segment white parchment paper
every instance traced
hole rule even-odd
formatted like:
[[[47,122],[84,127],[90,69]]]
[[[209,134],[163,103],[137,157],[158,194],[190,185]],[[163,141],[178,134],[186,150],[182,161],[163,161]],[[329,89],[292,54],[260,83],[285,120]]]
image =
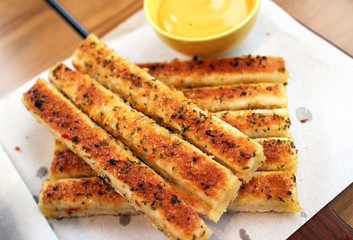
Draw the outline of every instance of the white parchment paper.
[[[287,86],[288,106],[292,122],[291,131],[299,152],[299,161],[297,178],[300,202],[305,214],[275,213],[252,214],[246,213],[224,214],[218,224],[206,221],[214,232],[211,239],[272,239],[285,239],[317,212],[353,181],[353,129],[351,125],[353,117],[353,102],[350,98],[353,91],[353,60],[302,26],[271,1],[263,0],[255,27],[243,43],[227,55],[231,56],[253,54],[283,56],[290,75]],[[34,83],[35,78],[0,101],[0,140],[7,154],[33,196],[38,196],[42,180],[46,178],[53,146],[53,139],[48,130],[36,122],[20,102],[21,95]],[[48,220],[57,236],[61,239],[165,239],[164,235],[157,230],[141,216],[126,218],[107,216],[58,220]],[[177,57],[183,59],[187,58],[164,45],[155,34],[140,11],[104,38],[108,45],[135,62],[170,60]],[[24,197],[22,202],[13,202],[11,208],[14,212],[1,213],[1,218],[6,217],[11,218],[25,210],[28,206],[35,207],[34,200]],[[312,114],[312,119],[303,124],[297,119],[296,112],[303,107]],[[25,240],[30,232],[39,230],[18,228]],[[10,182],[16,177],[16,173],[6,175]],[[21,189],[12,189],[18,196],[22,196]],[[0,191],[1,200],[7,198],[5,191]],[[4,175],[8,168],[0,168],[0,174]],[[2,166],[8,158],[0,158]],[[47,78],[47,71],[38,76]],[[14,149],[20,146],[20,151]]]
[[[3,240],[15,239],[22,240],[20,239],[43,240],[57,240],[55,235],[50,226],[36,205],[34,200],[31,194],[4,151],[0,143],[0,167],[1,171],[0,178],[0,239]]]

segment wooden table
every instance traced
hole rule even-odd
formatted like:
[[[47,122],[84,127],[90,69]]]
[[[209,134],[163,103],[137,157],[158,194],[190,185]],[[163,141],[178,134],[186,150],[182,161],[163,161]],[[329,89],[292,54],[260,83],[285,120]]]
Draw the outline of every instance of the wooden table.
[[[82,41],[81,37],[43,0],[1,0],[0,5],[0,65],[1,79],[0,97],[4,96],[44,70],[55,64],[58,60],[68,58],[71,54],[73,49]],[[349,56],[353,56],[353,1],[349,0],[273,0],[280,6],[305,26],[335,45]],[[103,0],[97,1],[77,0],[73,1],[67,0],[59,0],[89,31],[102,37],[131,15],[142,8],[143,0]],[[344,228],[337,228],[339,220],[333,213],[331,206],[341,219],[353,228],[353,184],[349,187],[314,217],[303,227],[293,235],[291,239],[314,237],[318,238],[334,232],[332,236],[345,238],[350,232],[345,232],[348,226],[340,225]],[[325,224],[329,226],[329,230],[325,235],[321,235]]]

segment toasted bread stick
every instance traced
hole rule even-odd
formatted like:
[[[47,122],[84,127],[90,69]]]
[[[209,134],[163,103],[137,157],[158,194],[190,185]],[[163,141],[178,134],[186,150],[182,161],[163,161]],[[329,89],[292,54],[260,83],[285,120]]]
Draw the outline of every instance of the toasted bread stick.
[[[261,108],[277,108],[286,107],[287,101],[286,91],[283,84],[273,83],[260,83],[256,84],[243,84],[215,87],[209,87],[185,89],[181,89],[185,96],[190,99],[195,103],[206,108],[207,109],[212,112],[216,112],[226,110],[258,109]]]
[[[241,184],[240,180],[228,169],[217,162],[197,148],[183,139],[179,136],[171,133],[165,128],[160,126],[153,120],[141,113],[133,109],[119,97],[88,76],[70,69],[62,64],[53,67],[49,75],[49,80],[75,104],[102,127],[129,147],[135,155],[141,158],[147,164],[160,174],[194,197],[210,205],[211,210],[206,209],[201,212],[206,213],[208,218],[217,222],[226,208],[230,201],[234,199],[237,191]]]
[[[88,216],[93,215],[136,215],[138,212],[124,197],[115,191],[113,187],[98,177],[89,177],[85,178],[70,178],[54,180],[44,180],[41,189],[38,206],[39,206],[44,216],[57,218],[68,217]]]
[[[282,108],[280,109],[257,109],[251,110],[229,111],[217,112],[216,116],[238,129],[248,136],[252,138],[282,137],[287,138],[291,137],[290,131],[290,127],[291,123],[288,111],[287,109]]]
[[[156,78],[168,84],[173,85],[178,88],[189,87],[217,86],[241,83],[273,82],[280,83],[286,83],[288,78],[288,73],[285,67],[285,63],[283,58],[277,57],[255,56],[248,55],[250,56],[238,57],[232,57],[203,60],[191,60],[181,61],[177,59],[169,62],[142,63],[137,65],[141,68],[147,68],[150,74]]]
[[[137,213],[131,205],[108,184],[96,177],[76,179],[71,178],[56,180],[44,180],[39,198],[39,206],[46,217],[56,218],[69,217],[80,217],[92,215],[129,215]],[[269,211],[280,212],[297,212],[301,209],[298,202],[297,187],[295,181],[295,175],[290,171],[285,172],[279,171],[277,172],[256,172],[250,182],[243,185],[239,191],[239,196],[228,207],[229,212],[243,211],[248,212],[265,212]]]
[[[297,166],[297,152],[292,139],[284,138],[260,138],[255,140],[263,146],[266,159],[265,163],[258,168],[258,171],[289,171],[296,172]],[[72,152],[66,147],[61,144],[58,140],[55,140],[54,149],[49,172],[49,176],[53,179],[85,177],[96,176],[96,172],[78,156]]]
[[[184,203],[176,191],[162,178],[137,158],[119,142],[98,126],[87,116],[78,109],[52,86],[40,78],[30,90],[23,94],[23,102],[27,108],[37,120],[47,127],[55,137],[86,161],[98,174],[106,179],[114,188],[118,192],[128,200],[136,209],[140,211],[157,227],[172,239],[183,238],[190,239],[194,238],[199,239],[207,239],[211,233],[209,229],[192,208]]]
[[[243,181],[249,181],[253,173],[264,160],[263,150],[261,146],[236,129],[208,112],[201,109],[184,96],[183,93],[159,81],[147,73],[145,70],[141,69],[110,49],[94,35],[90,34],[73,54],[73,64],[76,69],[89,75],[99,81],[114,92],[119,94],[135,108],[157,120],[163,124],[181,133],[184,137],[204,151],[214,156],[222,164],[229,168]]]

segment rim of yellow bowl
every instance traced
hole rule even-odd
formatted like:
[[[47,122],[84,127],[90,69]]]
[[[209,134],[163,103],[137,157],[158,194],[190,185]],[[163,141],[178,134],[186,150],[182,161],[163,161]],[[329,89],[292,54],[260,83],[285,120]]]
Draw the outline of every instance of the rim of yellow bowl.
[[[153,28],[158,32],[163,35],[175,40],[191,42],[199,42],[212,40],[220,38],[229,34],[230,33],[235,31],[239,29],[249,21],[256,13],[260,5],[261,0],[254,0],[256,1],[251,11],[248,15],[241,23],[226,31],[219,34],[214,35],[207,37],[196,38],[186,37],[182,37],[175,35],[169,33],[160,28],[157,24],[155,24],[151,18],[149,9],[148,8],[148,2],[151,0],[144,0],[144,9],[145,15],[148,21]]]

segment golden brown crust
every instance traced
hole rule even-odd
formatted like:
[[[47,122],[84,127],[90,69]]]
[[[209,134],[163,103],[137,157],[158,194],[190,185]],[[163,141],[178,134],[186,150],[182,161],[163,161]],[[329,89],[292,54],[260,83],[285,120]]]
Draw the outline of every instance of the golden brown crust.
[[[46,208],[57,208],[63,205],[68,206],[70,205],[73,210],[66,213],[69,215],[75,211],[86,209],[90,207],[96,207],[102,204],[102,205],[111,206],[111,209],[121,208],[121,204],[125,204],[125,209],[128,205],[129,208],[134,209],[123,196],[116,192],[113,187],[98,177],[89,177],[85,178],[81,178],[77,179],[73,178],[56,180],[47,180],[43,181],[39,202],[40,206],[46,206]]]
[[[231,171],[213,160],[212,158],[178,136],[170,133],[167,129],[161,127],[154,121],[143,114],[133,109],[117,96],[89,77],[78,72],[73,71],[62,64],[58,64],[57,66],[53,67],[49,77],[50,81],[95,121],[115,137],[123,142],[139,157],[162,175],[166,177],[193,196],[209,204],[212,209],[218,209],[217,216],[207,216],[211,219],[217,221],[230,201],[234,198],[237,190],[241,184]]]
[[[23,101],[28,110],[42,123],[63,143],[87,162],[117,190],[136,208],[142,212],[159,228],[163,230],[166,235],[172,238],[184,237],[189,238],[195,234],[199,239],[209,234],[209,230],[193,209],[182,202],[180,196],[160,177],[152,170],[135,157],[128,151],[124,149],[104,131],[98,127],[85,115],[81,112],[48,83],[43,80],[39,79],[32,88],[23,95]]]
[[[257,109],[260,108],[266,109],[267,108],[275,108],[286,107],[287,103],[287,98],[285,88],[283,84],[273,83],[259,83],[257,84],[243,84],[215,87],[192,88],[188,89],[181,89],[185,96],[197,104],[203,106],[210,111],[215,112],[226,110]]]
[[[97,175],[95,171],[81,158],[75,154],[57,140],[55,140],[54,146],[54,150],[52,159],[49,170],[49,177],[53,179],[67,178],[72,177],[70,178],[85,177],[95,176]]]
[[[260,189],[260,191],[257,191],[257,196],[263,198],[269,199],[273,198],[286,201],[291,201],[291,194],[288,193],[290,186],[293,182],[292,181],[293,177],[293,173],[288,173],[289,178],[283,177],[283,175],[279,175],[275,172],[276,173],[265,175],[266,176],[256,174],[252,180],[247,185],[243,185],[239,194],[240,197],[251,194],[255,190]],[[269,187],[271,183],[271,190]]]
[[[106,214],[112,215],[129,214],[137,214],[138,212],[129,204],[127,200],[114,190],[109,183],[105,182],[102,178],[98,177],[73,178],[69,178],[53,180],[44,180],[39,198],[39,206],[46,217],[61,217],[80,216]],[[193,198],[173,185],[171,185],[180,195],[186,202],[196,209],[205,208],[204,203],[198,200]]]
[[[297,212],[301,209],[298,201],[296,181],[294,173],[289,171],[284,172],[257,172],[248,184],[242,186],[238,194],[238,198],[229,206],[229,210],[234,211],[248,211],[252,212],[259,211],[278,211]]]
[[[291,124],[288,111],[287,109],[256,109],[254,110],[228,111],[218,112],[214,114],[218,117],[241,131],[245,134],[252,138],[280,137],[291,138],[290,129],[290,124]]]
[[[248,55],[250,56],[220,58],[204,60],[190,60],[182,61],[175,59],[169,62],[142,63],[137,65],[142,68],[147,68],[150,74],[156,78],[168,84],[173,85],[176,87],[187,87],[216,86],[233,84],[237,83],[260,82],[271,82],[286,83],[289,74],[285,68],[285,64],[283,59],[279,57],[253,56]]]
[[[249,139],[243,134],[229,125],[205,111],[199,108],[189,100],[180,92],[171,87],[164,84],[116,53],[101,42],[98,38],[91,34],[75,52],[73,55],[73,64],[78,70],[88,74],[101,82],[107,87],[124,97],[135,108],[156,119],[166,125],[180,132],[190,141],[206,152],[215,156],[217,160],[228,167],[241,179],[245,181],[249,180],[256,168],[260,165],[264,158],[261,146]]]
[[[264,149],[264,153],[266,157],[265,163],[258,168],[258,171],[278,171],[276,170],[285,171],[289,171],[296,172],[297,168],[297,150],[292,139],[280,138],[267,138],[265,139],[254,139],[260,144],[261,144]]]
[[[59,217],[84,216],[87,212],[93,215],[106,214],[113,215],[137,213],[120,194],[116,193],[112,187],[97,177],[75,179],[47,180],[43,182],[41,193],[39,199],[39,206],[46,217]],[[297,212],[301,209],[298,202],[297,189],[295,181],[295,175],[291,172],[257,172],[249,183],[242,185],[239,196],[229,206],[228,211],[232,212],[237,211],[263,212],[267,211],[286,212]]]

